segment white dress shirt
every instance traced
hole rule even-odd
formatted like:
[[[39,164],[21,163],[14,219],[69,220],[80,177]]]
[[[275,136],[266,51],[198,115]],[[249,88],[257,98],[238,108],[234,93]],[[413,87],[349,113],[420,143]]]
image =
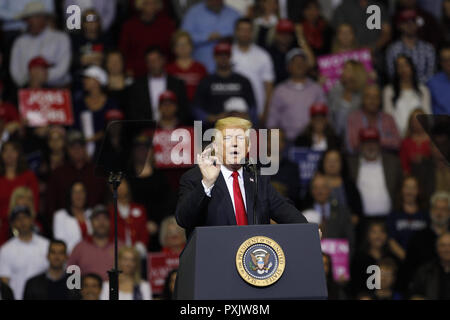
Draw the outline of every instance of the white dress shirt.
[[[391,210],[391,199],[387,187],[381,158],[375,161],[368,161],[364,159],[361,159],[360,167],[357,180],[357,186],[361,194],[363,207],[366,216],[383,216],[389,214]]]
[[[236,213],[234,198],[233,187],[233,179],[232,175],[233,171],[228,169],[223,165],[221,165],[221,172],[223,176],[225,181],[232,201],[234,212]],[[238,171],[237,169],[238,175],[238,180],[245,208],[247,210],[246,202],[245,189],[243,175],[243,168],[241,167]],[[202,180],[202,184],[204,188],[205,192],[208,197],[211,197],[211,193],[212,189],[214,186],[214,184],[208,188],[207,189],[203,182]]]
[[[47,258],[49,243],[47,239],[37,234],[33,234],[31,241],[27,242],[22,241],[18,237],[14,237],[7,241],[0,249],[0,277],[4,277],[9,279],[9,284],[14,294],[15,300],[22,300],[26,282],[29,279],[45,271],[48,267],[48,262]]]
[[[159,110],[159,97],[165,90],[166,92],[166,78],[167,77],[163,76],[158,78],[154,77],[149,77],[148,80],[149,93],[151,101],[153,120],[158,121],[160,117]]]

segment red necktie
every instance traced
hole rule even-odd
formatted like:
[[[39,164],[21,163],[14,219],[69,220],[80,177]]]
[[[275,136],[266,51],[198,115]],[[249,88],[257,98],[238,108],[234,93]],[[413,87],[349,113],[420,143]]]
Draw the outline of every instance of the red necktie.
[[[238,177],[238,173],[237,171],[233,171],[232,175],[233,179],[233,192],[234,198],[235,210],[237,225],[248,225],[247,217],[245,209],[244,203],[239,184]]]

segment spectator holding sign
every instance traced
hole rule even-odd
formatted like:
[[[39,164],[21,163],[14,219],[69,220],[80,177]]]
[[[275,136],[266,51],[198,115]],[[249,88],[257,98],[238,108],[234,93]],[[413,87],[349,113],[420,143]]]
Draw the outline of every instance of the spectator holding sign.
[[[32,89],[41,89],[47,87],[48,73],[48,69],[50,66],[46,60],[42,57],[35,57],[31,59],[28,65],[29,80],[25,87]]]
[[[343,64],[340,79],[333,87],[328,94],[328,99],[331,111],[331,117],[334,129],[341,138],[345,133],[347,126],[347,118],[350,113],[359,108],[362,100],[362,94],[368,82],[368,75],[363,64],[361,62],[354,60],[348,60]]]
[[[106,127],[105,115],[109,110],[118,108],[117,103],[106,95],[105,88],[108,83],[108,75],[103,69],[97,66],[91,66],[83,72],[83,93],[79,92],[74,95],[74,117],[75,119],[74,128],[83,132],[86,139],[89,157],[93,155],[96,148],[96,144],[100,143],[104,135],[104,131]]]
[[[333,40],[332,45],[331,52],[334,54],[343,53],[355,50],[359,47],[357,43],[355,32],[352,25],[348,23],[340,23],[336,28],[335,36]]]
[[[54,30],[49,27],[49,15],[50,13],[43,3],[36,1],[32,1],[26,5],[20,17],[27,22],[28,28],[27,32],[17,38],[13,45],[11,53],[10,72],[16,86],[20,87],[25,85],[29,80],[27,67],[29,63],[34,57],[41,56],[50,64],[47,82],[49,86],[55,86],[60,87],[69,84],[71,78],[68,72],[72,55],[69,37],[64,33]]]

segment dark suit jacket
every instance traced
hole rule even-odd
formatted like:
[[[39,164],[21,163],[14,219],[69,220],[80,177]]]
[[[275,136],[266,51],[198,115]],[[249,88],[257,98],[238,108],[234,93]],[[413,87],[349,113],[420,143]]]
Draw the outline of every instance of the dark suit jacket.
[[[351,215],[349,210],[344,206],[338,204],[336,200],[332,199],[330,203],[330,216],[322,225],[321,229],[323,238],[341,238],[349,240],[350,253],[354,253],[354,235],[353,226],[351,222]],[[308,209],[314,210],[313,206]]]
[[[396,156],[386,153],[382,153],[382,161],[384,173],[386,184],[391,200],[392,206],[396,202],[397,194],[401,188],[402,178],[402,170],[400,160]],[[348,159],[348,165],[350,176],[356,185],[357,181],[360,165],[360,158],[357,156],[350,156]]]
[[[201,182],[202,176],[200,169],[196,166],[184,174],[180,181],[179,199],[177,204],[176,215],[177,222],[181,227],[186,228],[188,237],[196,226],[211,226],[236,225],[235,215],[231,198],[222,173],[220,173],[211,192],[211,198],[205,194],[204,188]],[[257,221],[260,224],[269,224],[271,219],[278,223],[307,223],[306,218],[291,204],[284,198],[271,186],[269,176],[258,176],[258,199],[256,207]],[[248,223],[253,225],[253,202],[255,190],[253,183],[250,179],[252,175],[244,170],[244,181]]]
[[[127,109],[127,119],[132,120],[153,120],[152,109],[152,101],[150,94],[148,83],[148,77],[146,76],[136,80],[130,88]],[[166,75],[166,89],[174,92],[177,97],[178,103],[177,102],[178,107],[177,114],[181,124],[187,124],[191,119],[191,114],[189,108],[185,85],[183,81],[170,75]]]

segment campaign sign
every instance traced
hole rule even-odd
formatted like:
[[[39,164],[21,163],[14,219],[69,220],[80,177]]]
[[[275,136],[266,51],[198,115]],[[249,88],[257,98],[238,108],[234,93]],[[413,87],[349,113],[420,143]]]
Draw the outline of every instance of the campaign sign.
[[[364,66],[367,72],[369,73],[373,71],[372,59],[369,49],[361,49],[343,53],[326,55],[321,56],[317,58],[319,71],[321,76],[325,77],[326,80],[323,86],[324,90],[328,93],[336,83],[340,79],[344,63],[349,60],[355,60],[361,62]]]
[[[43,126],[52,124],[67,125],[72,125],[74,121],[71,99],[71,95],[69,90],[49,89],[23,89],[19,91],[19,111],[22,118],[26,120],[28,126],[33,127]]]
[[[163,293],[164,286],[166,278],[169,272],[174,269],[178,268],[179,264],[179,257],[180,256],[165,252],[158,252],[154,253],[148,253],[147,264],[148,268],[147,273],[147,278],[151,284],[152,290],[153,295],[159,295]]]
[[[194,138],[194,131],[193,127],[183,127],[172,130],[164,129],[156,129],[153,136],[153,141],[155,165],[158,168],[176,168],[191,167],[194,162],[194,150],[193,146]]]
[[[326,239],[321,239],[321,245],[322,251],[330,256],[333,275],[333,277],[336,281],[343,280],[347,280],[350,278],[349,261],[349,245],[348,240],[344,239],[333,239],[330,238]]]

